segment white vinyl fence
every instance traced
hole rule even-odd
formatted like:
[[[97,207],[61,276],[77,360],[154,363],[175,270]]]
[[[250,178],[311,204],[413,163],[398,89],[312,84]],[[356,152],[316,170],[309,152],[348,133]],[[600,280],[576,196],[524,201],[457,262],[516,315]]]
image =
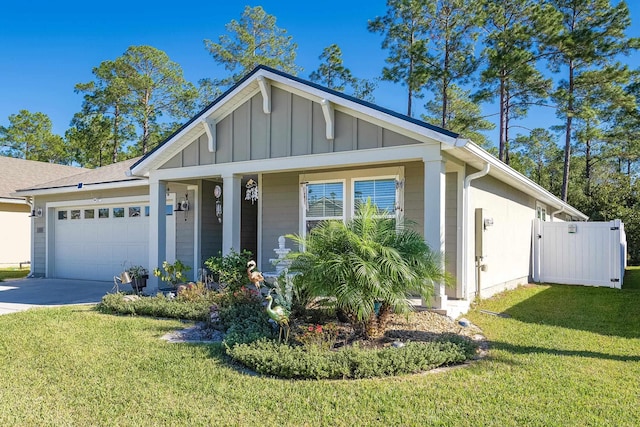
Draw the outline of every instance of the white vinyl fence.
[[[619,220],[607,222],[543,222],[537,219],[533,223],[533,280],[539,282],[599,286],[621,289],[626,263],[626,238],[624,230],[624,224]]]

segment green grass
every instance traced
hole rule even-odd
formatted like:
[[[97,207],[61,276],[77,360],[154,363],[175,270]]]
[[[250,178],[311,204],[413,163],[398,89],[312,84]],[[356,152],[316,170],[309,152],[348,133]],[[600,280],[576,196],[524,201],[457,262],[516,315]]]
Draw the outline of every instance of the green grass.
[[[27,266],[27,268],[20,269],[17,267],[13,268],[0,268],[0,282],[6,279],[17,278],[24,278],[29,274],[30,270]]]
[[[524,287],[483,302],[479,308],[511,315],[508,319],[475,311],[466,316],[485,330],[492,347],[489,357],[469,367],[440,373],[355,381],[293,381],[254,376],[227,365],[221,346],[167,344],[158,337],[182,324],[178,321],[108,315],[77,307],[42,309],[0,316],[0,357],[3,361],[0,376],[0,425],[259,425],[415,425],[472,426],[637,425],[640,412],[640,290],[634,288],[619,290],[557,285]]]

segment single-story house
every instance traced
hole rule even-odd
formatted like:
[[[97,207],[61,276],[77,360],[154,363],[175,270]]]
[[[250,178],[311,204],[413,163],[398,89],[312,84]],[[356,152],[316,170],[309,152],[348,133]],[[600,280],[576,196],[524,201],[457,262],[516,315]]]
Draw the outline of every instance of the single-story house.
[[[269,272],[279,236],[293,233],[306,234],[319,220],[352,218],[356,204],[367,199],[391,211],[398,221],[410,220],[434,250],[444,253],[443,263],[454,278],[452,287],[439,287],[432,305],[454,313],[465,310],[478,293],[482,298],[529,281],[531,274],[532,220],[587,220],[585,215],[467,140],[454,133],[270,68],[260,65],[147,155],[65,179],[23,189],[16,194],[32,197],[35,206],[43,209],[46,215],[34,218],[34,273],[43,276],[108,280],[127,264],[141,264],[153,270],[165,260],[180,259],[197,272],[205,259],[222,251],[249,249],[254,253],[260,270]],[[153,277],[146,291],[152,291],[159,285]]]
[[[27,264],[32,260],[31,245],[32,222],[30,217],[43,212],[34,210],[29,197],[17,196],[13,194],[17,189],[32,186],[38,183],[79,173],[87,169],[10,157],[0,156],[0,266],[16,266],[20,264]]]

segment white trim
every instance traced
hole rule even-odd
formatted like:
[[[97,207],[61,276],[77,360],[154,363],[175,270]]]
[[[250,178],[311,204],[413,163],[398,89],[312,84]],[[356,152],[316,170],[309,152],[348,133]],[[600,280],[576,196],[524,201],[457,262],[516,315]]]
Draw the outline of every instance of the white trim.
[[[172,180],[197,179],[236,174],[240,175],[273,172],[295,171],[328,168],[383,164],[393,162],[429,159],[432,155],[433,160],[440,160],[440,149],[438,145],[432,145],[414,144],[414,145],[361,150],[353,155],[347,155],[343,152],[297,156],[258,160],[167,169],[155,170],[151,172],[154,180]]]
[[[301,184],[303,182],[307,184],[306,191],[308,191],[308,185],[320,184],[341,183],[342,185],[343,199],[342,214],[340,217],[344,223],[347,218],[347,207],[348,203],[347,198],[347,178],[333,178],[323,179],[323,176],[334,175],[336,174],[314,174],[319,177],[311,177],[314,179],[302,181],[298,180]],[[303,237],[307,235],[307,227],[306,225],[308,220],[314,221],[333,220],[338,219],[338,216],[307,217],[307,209],[301,206],[300,205],[301,213],[300,217],[302,221],[301,226],[302,235]]]
[[[200,267],[200,247],[199,240],[200,222],[199,207],[200,203],[199,192],[199,186],[194,184],[195,185],[187,185],[187,192],[191,190],[194,194],[192,202],[190,209],[193,213],[194,217],[193,234],[194,232],[193,251],[193,265],[194,283],[198,279],[196,276],[197,272]]]
[[[263,199],[262,189],[263,181],[263,174],[259,173],[258,176],[258,190],[257,225],[257,252],[255,255],[258,270],[261,271],[263,270],[262,265],[262,232],[263,226],[262,219],[263,207],[262,203]]]
[[[217,152],[217,140],[216,125],[216,121],[212,118],[207,118],[201,121],[203,125],[205,133],[207,137],[208,143],[208,148],[209,152]]]
[[[260,89],[261,94],[263,98],[263,111],[266,115],[271,113],[271,87],[268,81],[267,82],[263,75],[259,75],[256,79]]]
[[[469,153],[484,163],[489,163],[492,167],[492,171],[490,175],[494,176],[513,187],[522,191],[544,202],[549,206],[559,209],[564,207],[567,214],[579,218],[585,222],[589,217],[572,206],[558,198],[550,192],[526,177],[500,161],[480,147],[472,143],[469,143],[462,147],[460,151]],[[453,154],[458,150],[452,150],[448,152]]]
[[[334,125],[335,121],[334,116],[334,111],[333,104],[326,99],[321,99],[320,103],[326,124],[326,140],[334,140]]]
[[[24,198],[8,198],[0,197],[0,203],[13,204],[25,205],[29,205],[28,201]]]
[[[31,189],[21,190],[17,193],[21,194],[38,195],[73,193],[98,191],[103,190],[139,187],[144,187],[148,186],[148,181],[145,179],[136,179],[132,180],[116,181],[113,182],[97,184],[83,184],[82,188],[77,188],[77,186],[72,186],[58,187],[43,189]]]

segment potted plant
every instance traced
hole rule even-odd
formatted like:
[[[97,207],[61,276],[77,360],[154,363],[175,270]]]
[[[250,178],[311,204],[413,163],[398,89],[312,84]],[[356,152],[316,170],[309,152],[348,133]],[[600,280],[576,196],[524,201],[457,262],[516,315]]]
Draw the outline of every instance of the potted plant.
[[[148,275],[148,271],[145,267],[138,265],[134,265],[126,269],[132,279],[131,284],[132,287],[136,293],[140,293],[147,284]]]
[[[167,286],[163,288],[159,287],[159,290],[164,291],[176,291],[178,287],[178,284],[185,283],[186,278],[183,275],[192,268],[184,264],[179,260],[177,260],[173,263],[169,263],[168,261],[164,261],[162,265],[162,269],[158,268],[154,268],[154,276],[159,277],[161,281],[165,282]]]

